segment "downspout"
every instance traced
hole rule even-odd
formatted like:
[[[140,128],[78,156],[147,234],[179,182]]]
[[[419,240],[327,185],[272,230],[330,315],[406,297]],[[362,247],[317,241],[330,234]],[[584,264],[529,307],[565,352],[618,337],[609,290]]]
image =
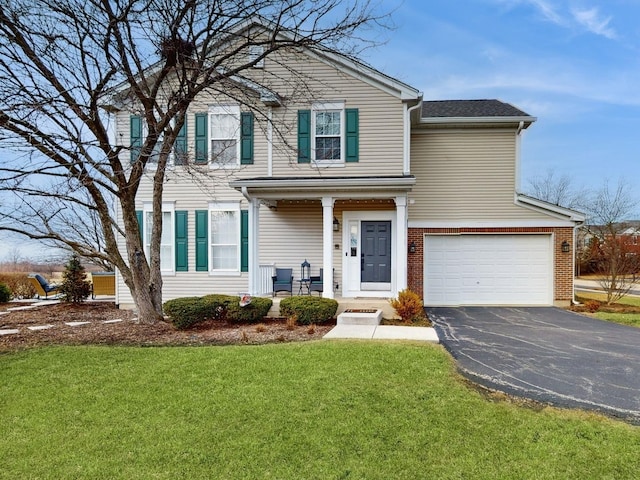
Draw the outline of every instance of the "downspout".
[[[406,109],[405,122],[405,127],[404,150],[405,154],[404,158],[403,173],[405,175],[410,175],[410,151],[411,129],[411,120],[410,118],[412,111],[422,106],[422,95],[421,93],[415,105]]]
[[[573,228],[573,247],[572,278],[573,278],[572,285],[572,296],[571,305],[577,305],[580,303],[576,299],[576,292],[575,279],[576,267],[577,237],[577,233],[578,229],[584,225],[584,222],[582,222],[578,225],[577,223]]]

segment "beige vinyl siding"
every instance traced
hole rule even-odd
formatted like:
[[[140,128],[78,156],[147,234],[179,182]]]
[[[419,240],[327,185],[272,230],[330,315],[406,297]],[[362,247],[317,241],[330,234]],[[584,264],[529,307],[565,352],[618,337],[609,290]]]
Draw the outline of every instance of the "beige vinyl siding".
[[[411,150],[411,172],[416,178],[416,183],[409,197],[415,201],[408,209],[409,221],[467,221],[471,222],[488,221],[549,219],[549,217],[514,204],[516,170],[516,130],[500,129],[451,130],[412,131]]]

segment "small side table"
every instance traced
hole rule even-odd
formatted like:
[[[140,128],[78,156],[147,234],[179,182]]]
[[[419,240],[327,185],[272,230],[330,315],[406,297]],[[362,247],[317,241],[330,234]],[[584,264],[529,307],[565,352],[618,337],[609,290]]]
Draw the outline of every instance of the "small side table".
[[[298,295],[310,295],[310,279],[308,278],[303,278],[299,280],[298,279],[299,287]]]

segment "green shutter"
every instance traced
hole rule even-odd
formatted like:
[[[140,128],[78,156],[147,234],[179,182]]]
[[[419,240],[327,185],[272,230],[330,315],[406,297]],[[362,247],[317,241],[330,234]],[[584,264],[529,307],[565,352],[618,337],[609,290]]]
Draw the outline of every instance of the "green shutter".
[[[248,164],[253,164],[254,158],[253,160],[254,130],[254,116],[252,112],[241,112],[241,164],[247,165]]]
[[[143,211],[137,210],[136,211],[136,215],[138,224],[139,234],[141,242],[142,243],[144,243],[143,230]]]
[[[311,110],[298,110],[298,163],[311,163]]]
[[[187,123],[185,117],[185,121],[182,126],[178,133],[174,146],[174,165],[182,165],[186,164],[187,144]]]
[[[195,115],[195,164],[204,164],[208,163],[208,113],[199,113]]]
[[[359,158],[359,114],[358,109],[345,109],[346,123],[345,131],[346,147],[346,162],[358,162]]]
[[[249,227],[248,210],[241,210],[241,272],[249,272]]]
[[[195,213],[195,227],[196,231],[195,244],[196,271],[208,271],[208,210],[197,210]]]
[[[142,120],[140,116],[136,115],[130,115],[130,161],[132,165],[138,159],[142,145]]]
[[[175,271],[188,271],[188,244],[187,240],[188,212],[186,211],[175,211]]]

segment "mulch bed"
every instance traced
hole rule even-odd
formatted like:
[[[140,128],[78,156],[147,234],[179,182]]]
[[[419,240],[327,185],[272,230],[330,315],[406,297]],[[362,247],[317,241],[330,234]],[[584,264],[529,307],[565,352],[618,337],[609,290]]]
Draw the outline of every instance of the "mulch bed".
[[[208,321],[187,330],[177,330],[171,323],[162,322],[152,325],[138,324],[133,311],[117,309],[113,303],[103,302],[86,302],[82,304],[64,304],[44,305],[33,309],[13,311],[0,316],[0,329],[19,329],[17,334],[0,335],[0,351],[8,351],[42,345],[122,345],[139,346],[260,344],[283,342],[305,341],[321,339],[335,325],[297,326],[289,326],[284,318],[275,319],[267,318],[260,324],[233,324],[217,321]],[[28,326],[54,325],[50,329],[31,331]],[[0,304],[0,312],[24,304]],[[69,326],[65,322],[91,322],[85,325]],[[103,323],[107,320],[123,320],[116,323]]]

